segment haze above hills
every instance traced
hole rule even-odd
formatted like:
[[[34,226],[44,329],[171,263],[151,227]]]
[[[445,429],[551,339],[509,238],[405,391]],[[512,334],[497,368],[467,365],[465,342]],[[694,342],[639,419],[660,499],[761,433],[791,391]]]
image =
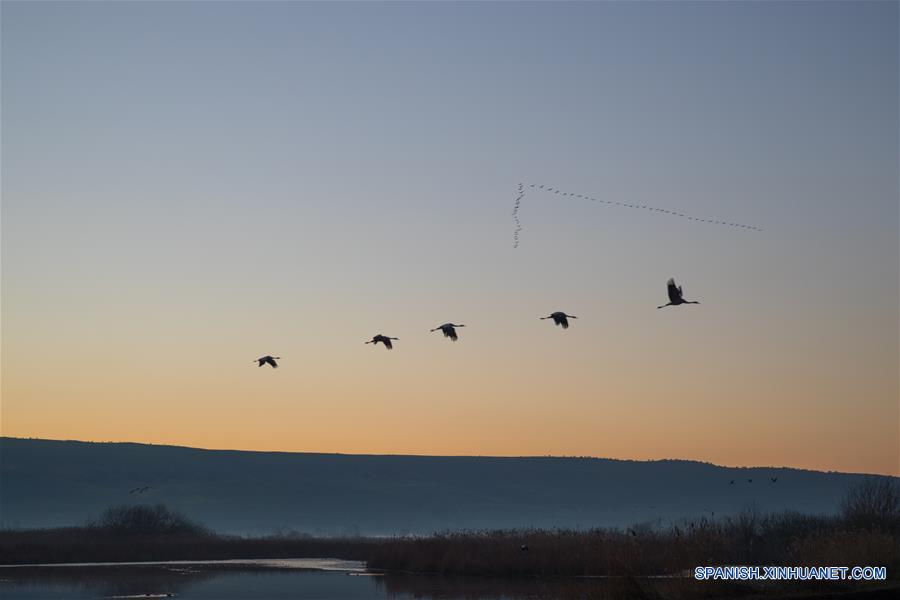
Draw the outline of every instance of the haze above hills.
[[[685,460],[635,461],[594,458],[542,457],[469,457],[325,454],[213,450],[131,443],[108,443],[10,438],[0,438],[0,526],[19,528],[81,524],[111,505],[127,503],[164,503],[217,530],[230,533],[261,534],[291,531],[322,535],[349,534],[379,535],[435,532],[441,530],[525,527],[572,527],[617,526],[734,513],[754,505],[762,511],[789,510],[812,513],[834,513],[846,489],[865,475],[769,467],[733,468]],[[141,493],[128,493],[144,486],[150,488]]]

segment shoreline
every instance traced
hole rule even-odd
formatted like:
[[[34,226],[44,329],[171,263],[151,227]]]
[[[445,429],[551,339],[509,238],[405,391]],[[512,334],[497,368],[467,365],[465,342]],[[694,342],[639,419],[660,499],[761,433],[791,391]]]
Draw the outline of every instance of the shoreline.
[[[305,557],[279,558],[263,557],[265,558],[244,558],[220,559],[130,561],[76,562],[12,564],[0,564],[0,569],[82,568],[110,567],[195,566],[218,566],[251,567],[265,569],[272,569],[353,572],[366,572],[365,561],[356,561],[330,557],[314,558]],[[301,563],[307,561],[309,565],[285,563]]]

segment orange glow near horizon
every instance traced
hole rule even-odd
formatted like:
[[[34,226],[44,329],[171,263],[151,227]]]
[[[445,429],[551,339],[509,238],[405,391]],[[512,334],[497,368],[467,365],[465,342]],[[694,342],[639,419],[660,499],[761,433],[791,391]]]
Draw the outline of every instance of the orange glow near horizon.
[[[508,2],[462,3],[180,2],[174,3],[2,2],[2,231],[0,431],[4,436],[138,442],[232,449],[383,454],[589,456],[629,459],[691,459],[732,466],[776,466],[900,475],[900,307],[898,3]],[[755,225],[764,231],[712,225],[616,206],[618,202]],[[671,276],[700,304],[660,309]],[[448,321],[466,324],[455,344],[428,330]],[[521,245],[513,249],[513,207],[521,181]],[[558,310],[579,316],[566,331],[540,318]],[[363,343],[378,332],[400,338],[393,351]],[[543,184],[608,202],[540,192],[529,184]],[[257,368],[255,357],[281,355],[280,369]]]
[[[306,334],[322,343],[279,350],[281,368],[257,367],[250,356],[234,350],[256,344],[240,329],[224,333],[206,323],[180,322],[192,340],[211,330],[202,357],[166,351],[166,334],[137,323],[125,332],[111,327],[102,342],[78,342],[100,327],[100,322],[71,324],[71,339],[55,338],[67,354],[41,354],[38,347],[4,351],[2,435],[95,441],[126,441],[226,449],[374,454],[592,456],[641,460],[671,458],[699,460],[729,466],[786,466],[811,469],[897,474],[896,427],[887,419],[876,420],[857,403],[842,402],[868,373],[849,374],[836,367],[822,368],[822,353],[807,358],[795,349],[790,371],[781,370],[778,356],[758,357],[755,346],[773,332],[745,331],[740,345],[716,341],[715,329],[726,326],[730,310],[707,303],[701,312],[650,313],[661,329],[628,329],[622,322],[605,322],[585,311],[567,332],[516,309],[488,324],[469,321],[456,344],[438,334],[406,327],[387,332],[401,338],[392,352],[362,344],[364,337],[351,335],[352,324],[309,325]],[[705,338],[682,343],[682,354],[673,354],[653,343],[655,336],[683,336],[692,329],[706,329],[702,322],[713,321]],[[873,399],[890,393],[889,381],[871,390]],[[604,337],[628,340],[617,347],[595,341]],[[865,445],[847,432],[866,430]],[[653,377],[645,377],[644,364],[655,364]],[[118,355],[105,354],[105,347],[117,347]],[[640,312],[622,305],[621,313]],[[872,364],[874,373],[886,365]]]

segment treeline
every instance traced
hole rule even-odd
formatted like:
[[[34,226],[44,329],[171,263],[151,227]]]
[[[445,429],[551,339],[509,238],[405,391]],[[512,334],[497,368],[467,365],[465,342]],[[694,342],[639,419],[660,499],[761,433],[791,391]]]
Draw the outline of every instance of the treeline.
[[[163,506],[115,506],[82,527],[22,531],[0,530],[0,564],[83,562],[110,562],[327,557],[365,561],[370,569],[456,575],[583,576],[602,575],[625,576],[680,574],[702,565],[885,566],[890,577],[900,576],[900,486],[895,478],[871,478],[848,492],[837,515],[807,515],[794,512],[764,514],[752,509],[719,519],[699,518],[660,526],[642,525],[627,529],[557,530],[505,530],[442,533],[429,536],[384,538],[315,538],[298,534],[251,538],[221,535]]]
[[[129,562],[183,560],[218,560],[248,558],[298,558],[331,557],[353,560],[365,560],[376,541],[362,538],[317,538],[301,535],[280,535],[251,538],[218,534],[199,523],[162,505],[124,505],[111,507],[82,526],[31,530],[0,530],[0,564],[33,564],[79,562]]]

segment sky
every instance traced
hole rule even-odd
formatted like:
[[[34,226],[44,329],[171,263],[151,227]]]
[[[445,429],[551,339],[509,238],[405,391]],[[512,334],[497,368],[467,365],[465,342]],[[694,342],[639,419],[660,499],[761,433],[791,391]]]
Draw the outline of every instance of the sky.
[[[791,466],[812,469],[900,474],[898,168],[898,6],[897,2],[461,3],[24,3],[2,2],[2,391],[0,430],[4,436],[138,442],[256,450],[449,455],[582,455],[635,459],[683,458],[734,466]],[[761,232],[700,223],[538,191],[530,184],[762,227]],[[669,276],[698,304],[662,309]],[[566,332],[539,318],[558,309],[579,317]],[[511,212],[521,182],[521,244],[513,249]],[[448,321],[466,324],[455,344],[428,330]],[[378,333],[400,338],[392,352],[362,343]],[[280,369],[257,368],[255,357],[282,356]]]

